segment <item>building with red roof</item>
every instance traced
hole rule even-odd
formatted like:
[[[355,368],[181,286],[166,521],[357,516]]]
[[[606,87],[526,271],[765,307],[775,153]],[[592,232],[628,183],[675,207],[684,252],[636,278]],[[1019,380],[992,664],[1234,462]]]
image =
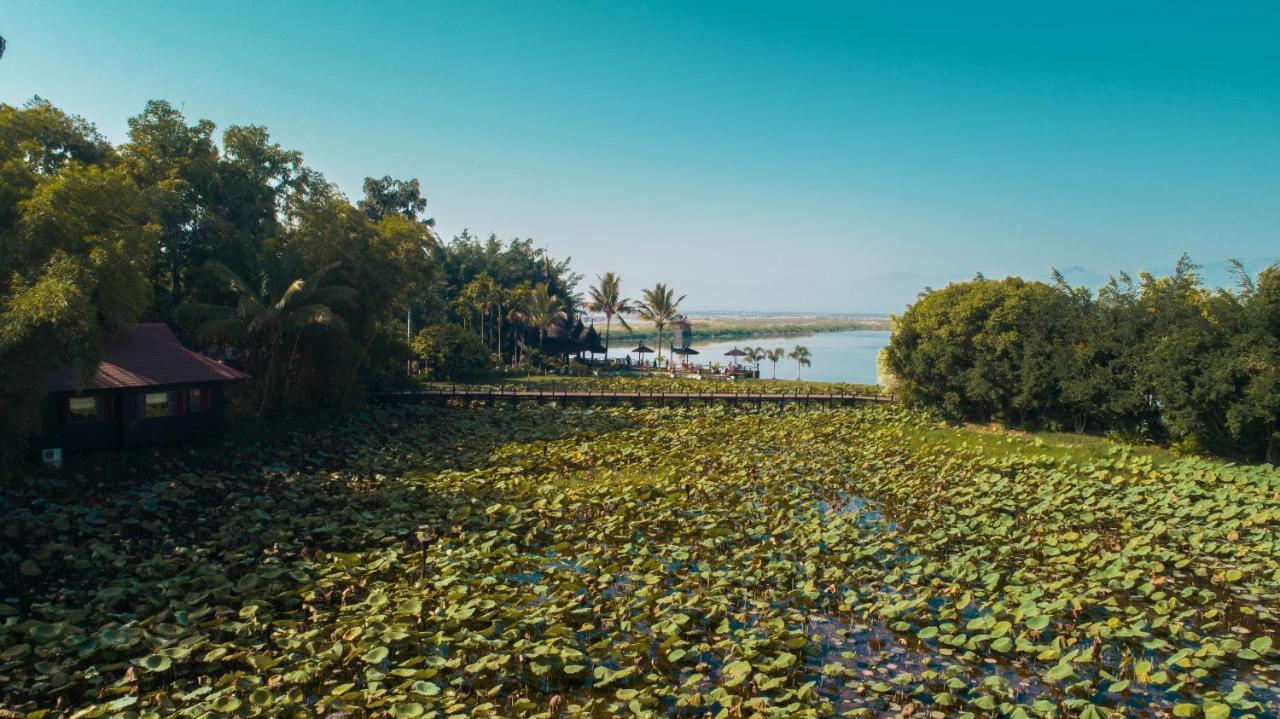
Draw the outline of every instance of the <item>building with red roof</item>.
[[[203,436],[218,431],[223,423],[226,384],[249,378],[247,374],[183,346],[165,323],[146,323],[133,326],[123,339],[106,344],[102,360],[86,380],[79,366],[62,367],[48,378],[44,426],[39,447],[81,450],[163,443]]]

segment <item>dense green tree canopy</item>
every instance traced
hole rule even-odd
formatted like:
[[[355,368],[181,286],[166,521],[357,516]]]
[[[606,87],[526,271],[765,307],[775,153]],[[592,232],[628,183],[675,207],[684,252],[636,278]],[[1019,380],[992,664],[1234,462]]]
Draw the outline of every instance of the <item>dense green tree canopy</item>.
[[[0,424],[0,465],[20,451],[37,418],[46,374],[64,363],[75,362],[89,372],[100,357],[104,337],[125,330],[149,306],[152,227],[145,222],[145,203],[141,193],[109,145],[85,122],[38,100],[22,109],[0,104],[0,378],[0,399],[5,407]]]
[[[1242,274],[1240,291],[1210,290],[1202,286],[1194,264],[1185,256],[1167,278],[1143,274],[1136,282],[1122,274],[1096,292],[1068,286],[1059,274],[1054,285],[1011,278],[995,281],[980,278],[926,293],[897,320],[886,358],[903,398],[956,418],[1024,425],[1114,430],[1130,436],[1174,441],[1189,449],[1280,461],[1280,269],[1271,267],[1254,279]]]
[[[368,179],[356,204],[304,163],[302,154],[273,142],[266,127],[235,125],[220,133],[210,120],[191,121],[174,105],[155,100],[129,121],[129,141],[116,150],[87,122],[38,99],[21,108],[0,105],[0,371],[6,408],[0,428],[4,458],[21,452],[37,424],[44,376],[72,360],[90,369],[101,355],[103,341],[142,318],[171,322],[185,341],[249,370],[254,379],[239,391],[243,408],[262,412],[289,405],[340,404],[358,396],[359,389],[405,382],[411,334],[426,325],[451,322],[477,325],[486,366],[491,356],[514,359],[518,346],[536,340],[539,329],[514,322],[532,287],[541,283],[572,312],[579,275],[528,240],[477,240],[468,233],[443,243],[435,236],[418,179]]]
[[[454,324],[444,324],[428,327],[417,334],[412,343],[414,352],[422,361],[423,370],[429,377],[439,380],[465,380],[479,375],[491,367],[491,356],[480,336],[475,332]]]

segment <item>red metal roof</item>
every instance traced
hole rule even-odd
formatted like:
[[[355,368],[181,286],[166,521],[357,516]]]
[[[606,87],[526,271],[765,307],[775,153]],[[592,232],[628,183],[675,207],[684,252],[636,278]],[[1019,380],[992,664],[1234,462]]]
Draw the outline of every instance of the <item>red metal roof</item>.
[[[165,323],[143,323],[132,326],[124,340],[105,345],[103,359],[88,382],[82,382],[78,367],[74,365],[61,368],[46,381],[47,392],[146,387],[160,385],[245,380],[249,375],[183,346]]]

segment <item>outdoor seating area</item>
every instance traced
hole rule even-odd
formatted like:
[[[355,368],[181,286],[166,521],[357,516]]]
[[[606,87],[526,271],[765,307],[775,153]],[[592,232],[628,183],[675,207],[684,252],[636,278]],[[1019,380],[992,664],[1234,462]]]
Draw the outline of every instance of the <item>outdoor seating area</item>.
[[[674,348],[670,357],[648,360],[643,357],[655,351],[642,344],[630,351],[626,359],[593,360],[589,362],[596,374],[648,374],[697,379],[725,379],[729,380],[759,378],[758,368],[737,362],[737,358],[748,354],[736,348],[725,354],[729,359],[727,363],[714,362],[702,363],[690,361],[690,357],[700,355],[699,351],[690,347]],[[640,358],[632,360],[629,354],[636,354]]]

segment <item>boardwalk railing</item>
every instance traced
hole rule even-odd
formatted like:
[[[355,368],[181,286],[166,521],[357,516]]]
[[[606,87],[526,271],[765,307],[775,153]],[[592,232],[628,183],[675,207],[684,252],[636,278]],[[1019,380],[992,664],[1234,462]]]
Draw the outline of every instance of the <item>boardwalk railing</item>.
[[[708,391],[692,392],[630,392],[548,389],[467,388],[455,387],[416,391],[374,393],[371,400],[379,404],[436,404],[444,406],[457,402],[466,405],[479,401],[488,406],[503,402],[515,405],[522,401],[543,404],[554,402],[564,406],[575,404],[584,406],[601,405],[607,406],[656,404],[662,406],[674,406],[717,403],[736,405],[794,404],[824,406],[847,406],[861,404],[887,404],[895,401],[892,395],[865,395],[843,392],[815,394],[808,392],[785,393]]]

